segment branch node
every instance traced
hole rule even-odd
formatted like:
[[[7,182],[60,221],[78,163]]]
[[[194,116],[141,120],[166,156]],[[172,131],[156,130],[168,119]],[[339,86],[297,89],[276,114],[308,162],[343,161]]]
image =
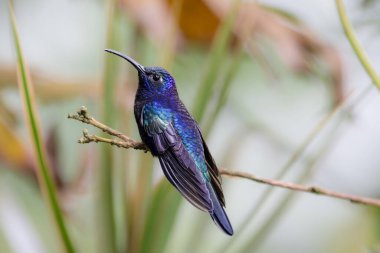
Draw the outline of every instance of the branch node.
[[[89,119],[87,111],[87,108],[85,106],[81,106],[77,113],[78,113],[78,115],[84,118]]]
[[[310,192],[317,194],[321,194],[321,190],[317,187],[313,186],[310,188]]]

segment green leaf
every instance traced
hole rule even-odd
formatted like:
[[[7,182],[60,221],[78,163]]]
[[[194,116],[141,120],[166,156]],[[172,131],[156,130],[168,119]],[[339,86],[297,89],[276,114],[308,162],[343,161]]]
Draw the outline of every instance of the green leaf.
[[[158,184],[153,197],[153,199],[149,207],[144,231],[143,236],[141,248],[141,252],[151,253],[156,252],[163,252],[169,237],[171,231],[174,224],[177,213],[182,199],[180,195],[170,184],[165,178]]]

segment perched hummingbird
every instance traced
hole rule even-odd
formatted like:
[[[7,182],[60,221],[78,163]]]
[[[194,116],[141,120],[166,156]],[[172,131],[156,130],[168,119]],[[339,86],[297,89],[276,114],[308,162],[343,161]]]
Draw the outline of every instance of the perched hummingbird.
[[[192,204],[201,210],[209,213],[214,221],[227,235],[233,235],[233,229],[224,210],[225,202],[222,190],[220,176],[218,169],[203,138],[199,127],[178,96],[174,78],[170,75],[168,71],[160,67],[144,67],[133,59],[114,50],[106,49],[105,51],[114,54],[123,58],[133,65],[138,71],[139,82],[134,105],[134,113],[142,141],[148,146],[153,156],[158,157],[163,172],[172,185]]]

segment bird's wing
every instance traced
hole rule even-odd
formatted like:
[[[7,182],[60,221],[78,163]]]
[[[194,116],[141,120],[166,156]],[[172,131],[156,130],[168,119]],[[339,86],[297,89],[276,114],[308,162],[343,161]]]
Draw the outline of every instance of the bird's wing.
[[[179,191],[185,198],[195,206],[204,211],[209,211],[213,210],[213,206],[210,194],[207,188],[207,183],[201,172],[197,167],[194,161],[186,149],[180,137],[174,127],[170,119],[163,119],[160,114],[151,111],[147,112],[143,109],[142,122],[145,130],[149,137],[153,140],[152,142],[158,153],[159,160],[164,173],[168,179]]]
[[[208,171],[211,176],[211,183],[220,203],[224,206],[225,206],[225,201],[221,183],[221,178],[220,173],[212,156],[205,141],[199,128],[198,126],[198,130],[200,135],[202,139],[203,146],[206,163]]]

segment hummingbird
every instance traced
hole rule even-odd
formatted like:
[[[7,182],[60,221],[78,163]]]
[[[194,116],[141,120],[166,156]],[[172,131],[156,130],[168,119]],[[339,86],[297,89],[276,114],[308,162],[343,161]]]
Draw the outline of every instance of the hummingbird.
[[[106,49],[105,51],[116,55],[128,61],[137,70],[139,82],[134,104],[134,113],[140,136],[143,142],[148,146],[152,155],[158,158],[164,174],[169,181],[181,194],[186,200],[199,209],[209,213],[215,223],[228,235],[233,235],[233,229],[224,208],[225,202],[221,184],[221,179],[219,171],[202,135],[200,128],[183,103],[180,99],[177,91],[175,79],[168,71],[160,67],[146,67],[140,64],[132,58],[114,50]]]

